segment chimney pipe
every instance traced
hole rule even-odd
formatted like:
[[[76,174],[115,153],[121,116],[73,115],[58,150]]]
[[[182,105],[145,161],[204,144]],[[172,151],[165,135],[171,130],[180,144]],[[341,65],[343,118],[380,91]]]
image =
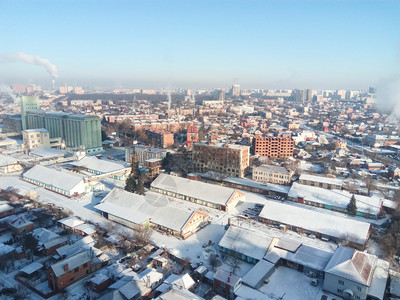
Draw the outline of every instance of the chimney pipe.
[[[65,264],[64,267],[64,271],[68,271],[69,267],[68,269],[68,264]]]

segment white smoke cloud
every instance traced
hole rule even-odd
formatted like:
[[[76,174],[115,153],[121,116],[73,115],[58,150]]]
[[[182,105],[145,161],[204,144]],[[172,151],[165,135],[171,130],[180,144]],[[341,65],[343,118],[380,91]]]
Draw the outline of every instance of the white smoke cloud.
[[[377,86],[376,93],[376,104],[377,108],[383,112],[387,113],[393,118],[400,120],[400,75],[398,75],[393,77],[386,80],[381,81]]]
[[[3,93],[8,95],[13,99],[14,103],[16,103],[18,102],[18,98],[15,95],[13,91],[8,85],[1,83],[0,84],[0,93]],[[1,99],[0,102],[1,103],[3,103],[5,99]]]
[[[32,55],[24,52],[18,52],[15,54],[9,54],[4,56],[5,59],[9,61],[21,61],[29,64],[38,65],[44,67],[47,71],[53,78],[57,78],[58,76],[58,71],[55,65],[54,65],[47,59],[36,55]]]

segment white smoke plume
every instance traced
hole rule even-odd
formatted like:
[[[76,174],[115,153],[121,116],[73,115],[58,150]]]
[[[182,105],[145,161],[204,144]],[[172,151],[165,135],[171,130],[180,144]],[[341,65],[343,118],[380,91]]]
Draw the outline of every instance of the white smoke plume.
[[[32,55],[24,52],[16,52],[18,53],[5,55],[4,58],[9,61],[21,61],[29,64],[38,65],[44,67],[47,71],[53,78],[57,78],[58,76],[58,71],[55,65],[54,65],[47,59],[36,55]]]
[[[0,94],[4,93],[10,96],[14,102],[15,103],[19,102],[18,101],[18,99],[11,88],[8,85],[0,83]],[[1,98],[0,103],[4,102],[4,99],[2,99]]]
[[[168,111],[170,111],[171,107],[171,101],[172,101],[170,89],[168,88],[167,94],[168,100]]]
[[[390,114],[390,118],[394,118],[400,121],[400,74],[389,79],[381,81],[377,86],[376,93],[376,104],[377,108],[383,112]]]

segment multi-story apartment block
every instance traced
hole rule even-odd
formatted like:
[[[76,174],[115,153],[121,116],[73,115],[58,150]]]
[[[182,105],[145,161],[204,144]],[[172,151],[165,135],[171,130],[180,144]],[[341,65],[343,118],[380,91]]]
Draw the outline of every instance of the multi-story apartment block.
[[[214,171],[231,175],[237,177],[243,177],[245,173],[245,169],[249,166],[249,146],[245,146],[223,143],[217,143],[213,144],[207,143],[195,143],[193,150],[193,159],[194,169],[199,172],[208,171]]]
[[[50,147],[50,138],[49,133],[46,129],[42,128],[38,128],[40,129],[29,129],[22,131],[23,137],[23,141],[25,148],[29,151],[33,150],[39,147]]]
[[[283,158],[292,157],[293,153],[294,141],[290,135],[282,135],[278,136],[272,136],[274,137],[266,136],[264,137],[260,136],[254,137],[253,142],[253,151],[255,155],[259,155],[267,157],[278,158]]]
[[[285,184],[289,184],[291,179],[292,174],[290,173],[283,167],[271,165],[264,165],[257,167],[253,168],[253,172],[252,179],[255,181],[264,183]]]
[[[148,143],[156,145],[160,147],[165,148],[172,146],[174,143],[174,135],[170,132],[165,131],[161,130],[154,130],[146,129],[146,134],[148,139]]]

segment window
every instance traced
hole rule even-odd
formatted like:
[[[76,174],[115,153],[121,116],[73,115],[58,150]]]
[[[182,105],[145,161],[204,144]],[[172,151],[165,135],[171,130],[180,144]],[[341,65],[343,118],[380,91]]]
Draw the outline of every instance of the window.
[[[75,273],[79,271],[79,267],[78,267],[74,269]]]
[[[342,280],[338,280],[339,285],[344,285],[344,281]]]
[[[361,287],[359,286],[357,286],[357,290],[360,291],[361,291]]]
[[[343,292],[343,290],[341,289],[337,289],[337,292],[340,294],[344,293]]]

